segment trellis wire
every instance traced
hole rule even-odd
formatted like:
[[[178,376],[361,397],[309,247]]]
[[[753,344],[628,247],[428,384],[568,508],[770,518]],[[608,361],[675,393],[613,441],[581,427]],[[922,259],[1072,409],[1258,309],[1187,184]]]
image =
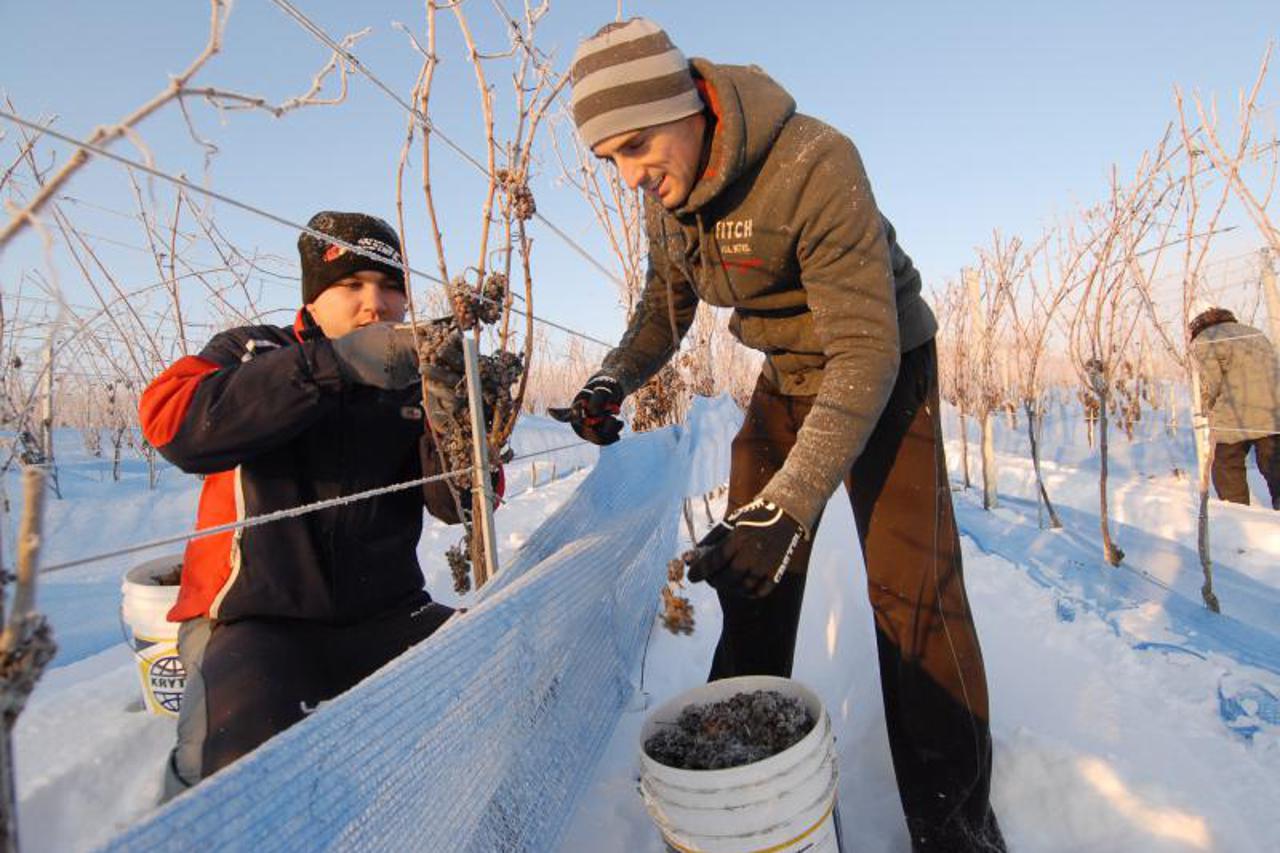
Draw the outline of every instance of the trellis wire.
[[[313,21],[287,0],[270,0],[279,8],[328,48],[348,61],[352,67],[399,105],[417,121],[422,128],[437,136],[466,161],[487,177],[491,177],[486,167],[445,134],[423,113],[402,99],[394,90],[375,75],[360,61],[350,49],[335,40]],[[624,286],[623,282],[570,236],[536,210],[534,216],[579,255],[618,286]]]
[[[351,503],[472,473],[468,467],[334,498],[319,501],[194,531],[145,542],[112,551],[95,554],[45,566],[40,570],[43,574],[127,555],[167,545],[176,544],[219,534],[257,526],[284,519],[297,517],[320,510]],[[532,452],[512,457],[511,463],[579,447],[581,442]]]
[[[217,200],[249,213],[309,234],[319,240],[331,243],[360,256],[387,263],[386,259],[364,248],[300,224],[256,206],[208,188],[200,186],[151,166],[114,153],[99,146],[76,139],[46,126],[38,125],[11,112],[0,110],[0,116],[18,125],[122,164],[195,193]],[[579,338],[607,347],[608,343],[558,323],[540,318],[512,307],[512,312]],[[263,516],[252,523],[259,524],[322,508],[322,505],[310,505],[310,509],[296,508],[271,516]],[[131,548],[110,556],[117,556],[197,537],[188,535]],[[402,484],[366,493],[363,497],[409,488],[431,480],[423,480],[416,483]],[[415,270],[402,263],[393,262],[399,269],[417,274],[428,280],[444,284],[441,279],[428,273]],[[105,555],[49,567],[46,571],[51,571],[105,559]],[[197,533],[206,536],[224,530],[211,528]],[[450,472],[440,478],[455,476],[457,472]]]
[[[727,476],[729,447],[742,414],[725,398],[698,401],[685,426],[641,433],[612,447],[608,467],[597,466],[533,532],[501,573],[477,592],[471,607],[386,667],[224,770],[139,821],[103,848],[110,851],[180,850],[195,837],[210,849],[409,851],[537,852],[558,849],[563,830],[584,795],[622,709],[636,696],[643,646],[654,621],[668,562],[679,544],[675,506],[685,495],[703,493]]]
[[[13,123],[129,167],[192,192],[217,200],[243,211],[307,234],[356,254],[412,273],[439,284],[444,284],[439,277],[387,259],[367,249],[360,247],[228,195],[196,184],[148,165],[36,123],[0,108],[0,117]],[[575,337],[606,347],[612,347],[609,343],[572,328],[512,307],[512,312]]]

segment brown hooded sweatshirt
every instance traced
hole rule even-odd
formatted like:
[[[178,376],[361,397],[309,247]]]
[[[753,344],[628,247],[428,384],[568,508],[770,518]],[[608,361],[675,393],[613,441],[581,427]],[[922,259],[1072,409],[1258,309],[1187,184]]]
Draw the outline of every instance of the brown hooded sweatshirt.
[[[892,226],[878,211],[858,151],[847,137],[818,120],[796,113],[792,96],[757,67],[718,65],[696,58],[690,63],[715,121],[707,165],[684,205],[673,213],[646,199],[649,268],[642,296],[619,346],[608,354],[601,367],[632,393],[667,362],[691,324],[699,301],[734,308],[729,329],[745,345],[766,353],[763,378],[786,396],[817,396],[786,462],[761,492],[811,531],[824,505],[866,443],[894,386],[900,354],[931,340],[938,325],[920,294],[920,276],[897,242]]]

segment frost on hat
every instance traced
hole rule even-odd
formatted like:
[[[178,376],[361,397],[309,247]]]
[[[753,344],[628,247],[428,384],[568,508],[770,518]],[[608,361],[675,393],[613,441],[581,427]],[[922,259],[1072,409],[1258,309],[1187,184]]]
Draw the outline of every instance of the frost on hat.
[[[673,45],[665,31],[646,18],[633,18],[625,22],[608,24],[578,46],[571,67],[573,115],[582,141],[589,147],[618,134],[673,121],[703,111],[704,105],[698,93],[685,56]]]
[[[346,244],[360,248],[364,253],[353,251],[344,246],[322,240],[307,232],[301,233],[298,243],[302,273],[302,288],[303,304],[310,304],[329,286],[360,271],[378,271],[386,274],[403,288],[404,282],[399,237],[395,229],[382,219],[364,214],[349,212],[323,211],[313,216],[307,224],[308,228],[330,235]]]

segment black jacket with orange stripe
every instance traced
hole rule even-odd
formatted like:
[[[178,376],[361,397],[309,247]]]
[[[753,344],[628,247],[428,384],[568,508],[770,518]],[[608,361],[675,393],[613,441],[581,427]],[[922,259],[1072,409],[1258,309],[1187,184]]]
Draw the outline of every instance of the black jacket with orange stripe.
[[[141,397],[140,414],[144,434],[165,458],[186,472],[206,475],[198,509],[197,529],[436,474],[441,469],[425,424],[418,387],[392,392],[344,381],[330,343],[304,309],[293,327],[247,326],[220,333],[196,356],[183,357],[154,380]],[[459,520],[446,484],[436,482],[190,542],[185,552],[179,600],[168,616],[174,622],[206,615],[224,622],[250,617],[285,617],[345,623],[371,615],[422,589],[424,580],[415,552],[423,525],[422,506],[449,524]]]

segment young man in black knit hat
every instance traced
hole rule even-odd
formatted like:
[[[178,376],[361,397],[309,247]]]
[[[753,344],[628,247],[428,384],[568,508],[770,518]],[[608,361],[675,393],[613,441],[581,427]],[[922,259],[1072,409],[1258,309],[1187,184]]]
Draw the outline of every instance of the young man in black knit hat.
[[[140,417],[145,437],[165,458],[188,473],[204,475],[196,529],[421,478],[442,470],[423,411],[416,351],[411,334],[394,326],[405,318],[406,297],[398,234],[380,219],[357,213],[321,212],[307,226],[346,245],[304,234],[299,238],[303,305],[291,327],[245,326],[217,334],[198,355],[181,358],[152,382],[141,398]],[[300,719],[320,702],[338,695],[435,630],[454,612],[430,599],[416,555],[424,503],[431,514],[451,524],[460,520],[447,484],[437,482],[190,542],[185,552],[178,600],[168,619],[179,623],[179,653],[188,674],[174,750],[166,776],[166,798],[220,769]],[[430,408],[461,409],[447,382],[432,383]]]

